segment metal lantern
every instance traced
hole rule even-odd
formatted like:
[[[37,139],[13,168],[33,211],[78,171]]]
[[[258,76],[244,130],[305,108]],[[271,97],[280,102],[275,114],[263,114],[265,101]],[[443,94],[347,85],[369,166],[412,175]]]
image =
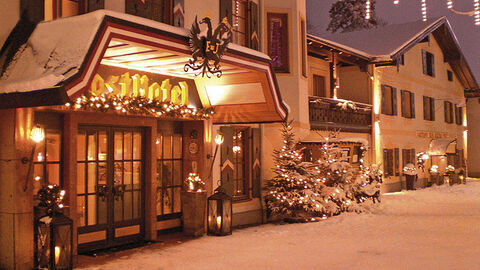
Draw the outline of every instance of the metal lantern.
[[[73,220],[60,213],[55,212],[52,216],[46,215],[40,218],[35,218],[34,235],[35,252],[34,256],[36,269],[73,269],[73,232],[72,228],[73,224]]]
[[[208,198],[207,206],[207,218],[208,216],[207,225],[207,234],[212,235],[223,236],[232,234],[232,197],[226,194],[224,188],[218,187],[215,191],[213,195]]]

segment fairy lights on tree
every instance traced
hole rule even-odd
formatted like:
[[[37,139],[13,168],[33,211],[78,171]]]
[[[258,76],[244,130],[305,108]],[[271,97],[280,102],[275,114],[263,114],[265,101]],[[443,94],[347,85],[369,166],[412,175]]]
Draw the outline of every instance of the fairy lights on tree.
[[[283,144],[281,150],[274,150],[274,160],[275,166],[273,170],[275,176],[266,183],[266,203],[268,208],[273,215],[279,215],[284,217],[286,221],[314,221],[345,212],[363,212],[361,204],[370,199],[374,202],[379,200],[380,193],[379,189],[382,178],[381,172],[373,167],[363,166],[363,158],[367,147],[361,146],[359,156],[360,163],[359,168],[354,168],[347,162],[339,160],[341,154],[341,150],[336,143],[331,143],[331,136],[325,137],[325,143],[321,145],[321,157],[314,163],[302,161],[301,151],[294,141],[294,134],[290,123],[285,123],[282,129]]]

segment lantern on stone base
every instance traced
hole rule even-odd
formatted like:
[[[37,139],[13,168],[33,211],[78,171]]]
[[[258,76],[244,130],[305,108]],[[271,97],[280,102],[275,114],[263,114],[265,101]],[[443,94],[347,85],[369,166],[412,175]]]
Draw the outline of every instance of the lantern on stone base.
[[[210,235],[223,236],[232,234],[232,197],[226,194],[225,190],[221,186],[215,190],[213,195],[208,198],[207,205],[207,234]]]
[[[72,220],[61,213],[54,213],[51,217],[47,215],[41,218],[35,219],[34,235],[35,249],[35,269],[73,269],[73,241],[73,232],[72,228],[73,224]]]
[[[41,188],[38,192],[37,197],[40,202],[35,208],[34,231],[34,263],[35,269],[73,269],[73,221],[63,214],[63,206],[62,202],[65,192],[55,185],[49,185]]]

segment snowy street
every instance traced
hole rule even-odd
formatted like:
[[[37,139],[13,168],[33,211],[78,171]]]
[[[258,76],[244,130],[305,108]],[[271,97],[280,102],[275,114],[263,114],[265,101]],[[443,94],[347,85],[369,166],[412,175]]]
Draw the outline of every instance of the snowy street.
[[[232,236],[220,237],[207,236],[161,249],[154,247],[158,244],[107,260],[98,257],[90,260],[98,261],[98,265],[88,269],[276,269],[480,269],[480,181],[469,181],[466,185],[442,186],[413,191],[388,194],[383,196],[381,205],[368,213],[360,214],[348,213],[316,223],[302,224],[286,224],[282,225],[270,224],[233,231]]]

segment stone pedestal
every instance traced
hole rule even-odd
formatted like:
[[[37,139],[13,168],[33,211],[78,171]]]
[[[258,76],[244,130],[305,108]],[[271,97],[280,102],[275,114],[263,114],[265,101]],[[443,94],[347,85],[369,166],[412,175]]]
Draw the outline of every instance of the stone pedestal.
[[[0,110],[0,244],[0,269],[33,269],[33,263],[33,180],[31,175],[27,176],[29,163],[22,163],[21,159],[25,157],[29,158],[33,145],[29,137],[33,122],[33,110],[29,109],[11,109],[7,110]]]
[[[205,234],[205,228],[206,208],[207,192],[192,192],[182,191],[181,197],[182,201],[183,223],[183,230],[186,235],[193,236],[197,237]]]

